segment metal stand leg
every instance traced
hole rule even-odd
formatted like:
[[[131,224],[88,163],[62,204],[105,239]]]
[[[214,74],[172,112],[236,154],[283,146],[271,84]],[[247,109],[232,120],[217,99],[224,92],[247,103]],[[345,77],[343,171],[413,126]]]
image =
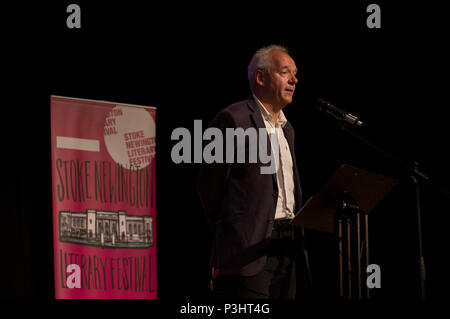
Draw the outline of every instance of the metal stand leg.
[[[340,296],[344,297],[344,282],[343,259],[343,223],[345,219],[346,227],[347,245],[345,245],[347,264],[345,273],[347,281],[347,289],[346,293],[348,300],[352,299],[354,284],[353,280],[357,281],[357,296],[358,300],[362,300],[362,292],[363,288],[362,277],[362,254],[361,250],[362,246],[361,241],[362,231],[361,214],[365,214],[365,229],[364,229],[366,237],[365,244],[366,262],[368,266],[368,217],[355,202],[350,200],[350,201],[343,200],[342,205],[342,209],[338,217],[339,255],[339,282]],[[354,238],[352,241],[352,233],[355,229],[351,224],[356,222],[356,242]],[[356,260],[352,260],[352,249],[356,249]],[[369,293],[367,290],[367,298],[370,298]]]
[[[365,218],[365,243],[366,265],[366,269],[369,264],[369,237],[368,220],[368,216],[366,213]],[[370,299],[370,290],[366,283],[367,299]]]
[[[339,293],[340,297],[344,297],[343,278],[343,254],[342,235],[342,220],[340,217],[338,220],[338,244],[339,264]]]
[[[361,297],[361,239],[360,235],[361,237],[360,213],[358,213],[356,214],[357,222],[357,253],[358,281],[358,298],[360,301]]]
[[[419,183],[415,177],[411,176],[415,184],[416,188],[416,201],[417,219],[418,235],[419,257],[419,266],[420,274],[419,272],[420,280],[420,297],[423,301],[425,298],[425,283],[426,277],[425,264],[423,252],[422,237],[421,214],[420,194]]]
[[[348,267],[347,271],[348,277],[348,299],[351,300],[352,298],[352,276],[351,257],[351,222],[349,218],[346,219],[347,227],[347,249],[348,257],[347,255],[348,263]]]

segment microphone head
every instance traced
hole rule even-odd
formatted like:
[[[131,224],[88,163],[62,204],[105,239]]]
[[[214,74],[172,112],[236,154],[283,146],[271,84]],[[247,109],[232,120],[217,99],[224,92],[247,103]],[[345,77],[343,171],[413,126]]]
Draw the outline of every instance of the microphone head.
[[[345,111],[338,108],[337,107],[321,98],[317,98],[316,101],[315,106],[319,111],[324,112],[331,115],[337,119],[339,121],[344,121],[357,126],[360,127],[365,127],[368,125],[357,118],[359,117],[357,117]]]
[[[321,98],[317,98],[316,101],[316,105],[324,104],[328,103],[326,101]]]
[[[317,98],[316,100],[315,107],[320,110],[323,110],[323,105],[325,105],[330,104],[321,98]]]

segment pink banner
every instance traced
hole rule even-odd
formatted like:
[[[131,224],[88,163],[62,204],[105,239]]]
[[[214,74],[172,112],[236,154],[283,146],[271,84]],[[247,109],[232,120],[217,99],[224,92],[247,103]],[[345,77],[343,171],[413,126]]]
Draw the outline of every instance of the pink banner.
[[[51,96],[52,188],[55,292],[55,298],[157,298],[157,277],[155,213],[155,128],[156,108],[62,97]]]

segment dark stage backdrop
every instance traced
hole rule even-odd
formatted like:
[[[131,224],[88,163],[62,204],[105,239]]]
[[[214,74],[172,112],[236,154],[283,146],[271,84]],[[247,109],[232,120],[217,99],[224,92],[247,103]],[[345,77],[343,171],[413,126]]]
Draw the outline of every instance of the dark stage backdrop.
[[[372,261],[382,268],[382,288],[373,293],[375,300],[418,299],[417,262],[417,241],[413,189],[407,174],[375,152],[338,129],[334,121],[313,109],[315,98],[321,97],[367,121],[368,127],[356,132],[409,163],[417,160],[421,169],[437,184],[449,188],[448,126],[446,89],[448,67],[444,16],[438,4],[404,2],[395,4],[376,1],[381,7],[381,29],[368,29],[366,23],[368,2],[333,2],[256,4],[250,9],[227,2],[204,5],[189,2],[159,6],[138,2],[102,3],[78,2],[81,8],[81,29],[67,29],[66,24],[68,0],[46,7],[10,8],[6,29],[8,80],[3,96],[8,97],[8,118],[2,118],[8,156],[4,155],[6,218],[3,266],[8,275],[1,285],[1,295],[53,299],[50,161],[50,94],[55,95],[157,106],[157,214],[159,293],[160,300],[208,300],[208,262],[212,238],[196,192],[197,164],[174,164],[170,156],[172,147],[171,132],[179,126],[193,130],[194,119],[202,120],[204,127],[219,110],[250,95],[247,79],[247,65],[255,50],[267,44],[280,44],[288,47],[299,68],[299,81],[293,103],[284,110],[296,131],[296,152],[306,198],[314,194],[339,166],[345,163],[400,179],[398,187],[383,201],[374,214],[371,231],[374,253]],[[445,262],[449,201],[428,187],[422,186],[424,257],[427,263],[427,298],[439,299],[448,277]],[[316,297],[333,299],[337,293],[337,270],[333,236],[308,231]]]

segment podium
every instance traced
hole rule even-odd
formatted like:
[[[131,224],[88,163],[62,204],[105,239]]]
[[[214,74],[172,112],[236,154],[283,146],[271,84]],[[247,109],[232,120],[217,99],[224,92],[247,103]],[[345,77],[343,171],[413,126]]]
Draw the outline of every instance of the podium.
[[[397,185],[398,180],[344,164],[334,174],[324,185],[315,196],[311,197],[293,219],[292,224],[326,233],[337,233],[338,239],[339,267],[339,295],[344,298],[344,287],[348,299],[352,299],[352,291],[354,286],[353,277],[357,277],[357,285],[358,299],[362,299],[362,266],[361,257],[363,248],[365,257],[365,266],[369,266],[369,215],[383,198]],[[356,264],[357,276],[353,271],[355,262],[352,258],[352,251],[356,252],[357,258]],[[366,286],[366,298],[370,300],[370,289]],[[348,261],[344,264],[344,255]],[[360,222],[363,216],[364,222]],[[344,277],[344,267],[346,272]],[[346,278],[346,284],[343,283]]]

